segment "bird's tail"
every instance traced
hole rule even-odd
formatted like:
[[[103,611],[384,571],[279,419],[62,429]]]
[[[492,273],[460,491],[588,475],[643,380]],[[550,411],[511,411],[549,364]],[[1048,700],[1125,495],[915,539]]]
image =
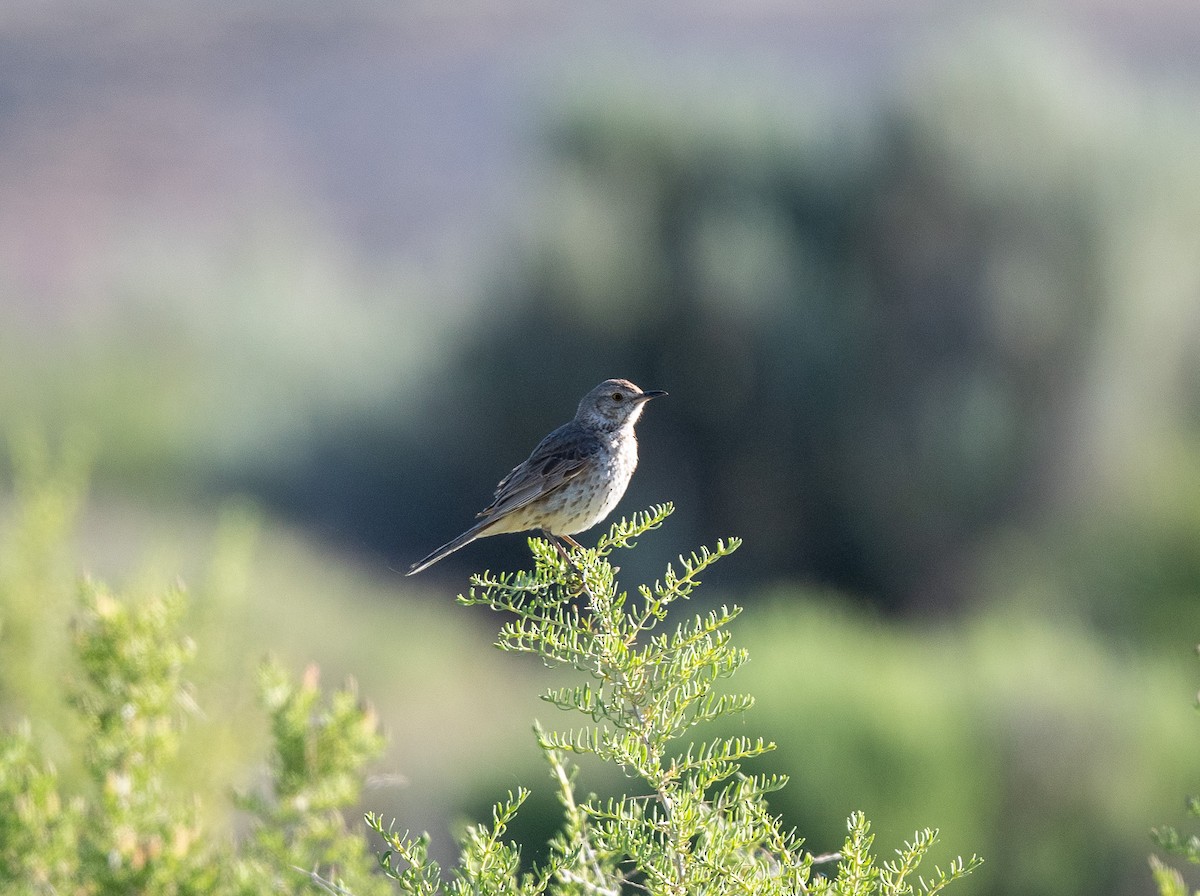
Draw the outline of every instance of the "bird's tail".
[[[433,551],[425,558],[412,565],[405,575],[413,575],[420,572],[471,542],[482,534],[487,525],[476,525],[466,531],[449,542]]]

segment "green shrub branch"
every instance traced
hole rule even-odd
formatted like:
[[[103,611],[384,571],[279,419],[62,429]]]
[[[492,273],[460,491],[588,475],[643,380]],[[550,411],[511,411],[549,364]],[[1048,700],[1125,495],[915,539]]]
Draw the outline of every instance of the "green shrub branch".
[[[742,764],[774,749],[772,742],[744,736],[683,743],[694,727],[750,709],[751,695],[724,692],[722,686],[747,660],[746,651],[733,645],[729,627],[740,608],[725,607],[670,622],[673,605],[692,597],[706,569],[739,548],[735,538],[680,558],[653,584],[638,586],[633,596],[620,589],[610,557],[661,526],[673,509],[668,503],[614,524],[593,549],[576,550],[569,560],[549,541],[531,537],[532,570],[475,575],[459,603],[505,613],[496,645],[502,650],[535,655],[551,666],[564,667],[583,677],[577,684],[549,688],[542,696],[549,705],[574,715],[578,724],[565,730],[534,729],[563,809],[563,822],[544,865],[522,873],[519,847],[502,838],[527,795],[523,789],[495,806],[491,826],[472,827],[461,841],[462,857],[448,875],[428,856],[428,838],[399,834],[372,813],[367,821],[387,842],[381,865],[405,894],[615,894],[637,892],[675,896],[690,894],[879,894],[934,893],[977,868],[980,859],[958,860],[926,879],[916,876],[918,866],[936,839],[935,831],[921,831],[888,862],[877,865],[866,818],[851,815],[845,849],[837,856],[814,857],[768,808],[766,797],[786,784],[786,776],[746,774]],[[581,798],[577,782],[581,770],[570,757],[589,755],[616,766],[645,793],[601,800],[592,793]],[[838,861],[831,875],[817,870],[818,861]]]

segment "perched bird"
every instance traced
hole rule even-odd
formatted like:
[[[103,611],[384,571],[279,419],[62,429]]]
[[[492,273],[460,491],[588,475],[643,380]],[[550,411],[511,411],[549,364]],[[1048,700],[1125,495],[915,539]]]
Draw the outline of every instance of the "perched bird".
[[[409,568],[407,575],[418,573],[479,537],[541,529],[562,551],[558,537],[578,547],[570,536],[588,529],[605,519],[623,496],[638,462],[635,426],[648,400],[668,394],[660,390],[644,391],[626,379],[606,379],[581,399],[574,419],[551,432],[534,449],[530,456],[499,482],[492,503],[477,515],[478,523]]]

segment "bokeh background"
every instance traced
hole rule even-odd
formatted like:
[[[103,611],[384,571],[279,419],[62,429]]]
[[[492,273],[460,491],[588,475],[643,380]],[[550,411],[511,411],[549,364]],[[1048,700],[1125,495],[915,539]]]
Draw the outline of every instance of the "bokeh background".
[[[360,680],[391,737],[366,802],[449,849],[449,831],[519,783],[536,789],[520,834],[537,838],[556,811],[528,726],[558,721],[536,698],[550,673],[490,648],[496,621],[450,601],[471,570],[525,562],[522,538],[488,539],[411,581],[398,571],[465,527],[501,476],[600,379],[616,375],[671,392],[641,424],[642,463],[622,511],[670,499],[678,513],[622,565],[631,585],[680,553],[735,533],[746,546],[712,573],[706,600],[747,606],[736,633],[752,654],[737,684],[759,698],[737,731],[770,736],[781,748],[759,765],[793,778],[772,804],[821,851],[839,846],[848,812],[865,809],[887,849],[919,826],[940,826],[946,855],[980,852],[989,863],[961,889],[982,894],[1148,893],[1149,827],[1179,820],[1185,793],[1200,791],[1193,647],[1200,634],[1200,17],[1192,0],[1037,4],[907,3],[286,3],[282,1],[106,4],[9,2],[0,13],[0,433],[16,447],[0,465],[8,505],[14,468],[55,467],[41,450],[86,458],[90,495],[73,529],[72,570],[140,584],[181,575],[194,593],[198,647],[194,774],[210,788],[213,823],[235,825],[226,792],[253,784],[266,734],[254,709],[253,668],[265,652]],[[0,712],[55,737],[60,669],[50,661],[71,609],[34,597],[2,608]],[[623,786],[592,769],[594,790]]]

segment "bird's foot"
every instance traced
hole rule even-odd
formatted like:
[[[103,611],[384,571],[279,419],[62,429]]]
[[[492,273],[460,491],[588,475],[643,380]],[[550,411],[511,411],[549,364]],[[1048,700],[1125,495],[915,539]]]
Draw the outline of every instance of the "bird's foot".
[[[548,541],[553,544],[566,564],[571,578],[576,579],[580,590],[584,587],[584,578],[582,570],[575,562],[568,551],[563,545],[563,541],[567,542],[570,546],[578,550],[583,550],[581,545],[568,535],[557,536],[543,530]]]

